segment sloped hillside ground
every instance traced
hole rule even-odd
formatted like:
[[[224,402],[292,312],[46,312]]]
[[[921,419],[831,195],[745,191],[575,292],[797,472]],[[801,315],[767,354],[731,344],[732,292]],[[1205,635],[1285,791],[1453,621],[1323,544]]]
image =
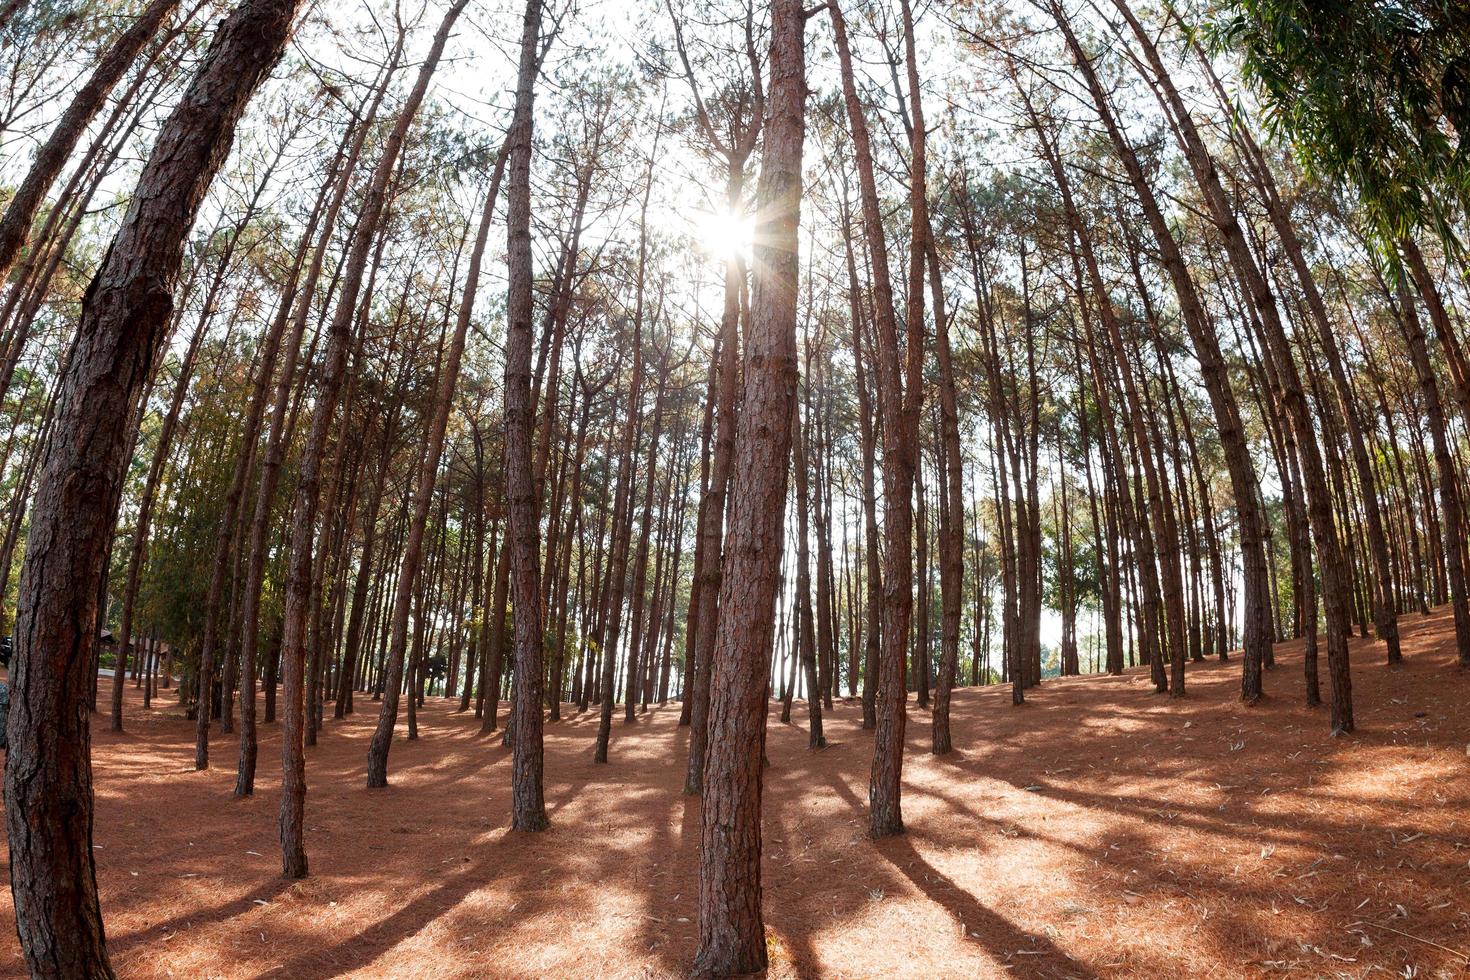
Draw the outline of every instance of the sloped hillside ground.
[[[928,754],[929,714],[910,707],[905,775],[905,836],[875,843],[863,835],[871,736],[860,730],[858,705],[842,703],[828,720],[829,748],[806,749],[805,704],[797,703],[792,726],[770,723],[763,881],[772,977],[1463,976],[1470,968],[1470,675],[1454,668],[1452,624],[1441,610],[1404,618],[1406,664],[1389,671],[1372,643],[1354,641],[1357,733],[1330,739],[1325,710],[1302,707],[1300,645],[1280,647],[1263,706],[1238,703],[1239,663],[1190,665],[1185,701],[1151,695],[1145,673],[1048,681],[1016,709],[1002,687],[959,691],[954,705],[957,753],[941,760]],[[377,707],[367,701],[309,752],[309,880],[282,882],[276,840],[279,730],[266,725],[255,798],[232,800],[235,748],[228,736],[215,742],[213,770],[192,771],[192,727],[170,702],[146,714],[131,684],[127,735],[95,734],[98,872],[110,948],[120,975],[131,977],[633,977],[681,975],[695,952],[698,803],[680,794],[687,740],[672,703],[627,726],[616,715],[611,765],[592,764],[595,713],[547,725],[547,798],[554,829],[534,837],[508,832],[509,750],[438,698],[420,712],[421,739],[395,742],[388,790],[364,789],[366,749]],[[22,974],[8,889],[0,903],[0,977]]]

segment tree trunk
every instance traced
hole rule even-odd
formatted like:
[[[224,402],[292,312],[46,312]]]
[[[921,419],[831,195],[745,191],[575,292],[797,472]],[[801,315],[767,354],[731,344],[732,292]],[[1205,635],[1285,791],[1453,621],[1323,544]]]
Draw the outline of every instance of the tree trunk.
[[[1417,376],[1427,418],[1439,481],[1445,559],[1448,575],[1456,638],[1457,660],[1462,667],[1470,665],[1470,608],[1467,604],[1466,574],[1462,554],[1464,516],[1459,487],[1456,460],[1448,437],[1443,403],[1429,357],[1424,333],[1418,314],[1405,288],[1401,286],[1402,322],[1412,364]],[[1416,248],[1406,250],[1408,267],[1428,305],[1433,323],[1437,330],[1447,329],[1447,317],[1440,303],[1437,290]]]
[[[961,445],[958,423],[958,401],[950,346],[948,317],[941,285],[942,274],[932,234],[925,234],[925,242],[935,322],[935,345],[939,371],[941,466],[939,547],[941,602],[941,654],[932,712],[932,750],[934,754],[945,754],[953,750],[949,721],[951,695],[958,668],[959,638],[964,582],[964,522],[965,510]]]
[[[497,200],[504,158],[502,153],[495,169],[481,214],[453,334],[450,340],[445,362],[440,366],[424,451],[421,456],[413,494],[413,508],[395,590],[383,700],[368,756],[368,788],[387,786],[387,761],[397,717],[399,692],[402,683],[410,604],[419,576],[423,539],[444,443],[446,429],[480,276],[480,269]],[[456,0],[441,23],[431,52],[421,71],[418,90],[425,88],[455,21],[468,0]]]
[[[541,0],[528,0],[523,23],[515,106],[508,142],[510,146],[507,223],[509,280],[505,364],[505,462],[509,528],[507,538],[514,589],[515,682],[510,723],[513,732],[512,789],[512,829],[533,832],[549,827],[543,799],[542,692],[543,679],[542,612],[540,606],[539,497],[533,472],[531,450],[532,423],[531,362],[533,319],[533,259],[531,247],[531,173],[534,88],[539,66],[537,54],[542,13]]]
[[[48,191],[77,143],[112,91],[147,42],[156,36],[162,23],[177,8],[178,0],[152,0],[131,25],[116,38],[102,56],[85,84],[79,89],[43,144],[38,149],[28,172],[10,200],[0,224],[0,282],[4,282],[16,258],[27,241],[32,222]]]
[[[803,42],[804,14],[799,0],[773,0],[771,12],[770,76],[755,233],[751,313],[744,360],[745,385],[733,455],[730,538],[720,597],[721,614],[713,663],[709,719],[710,742],[703,797],[698,901],[699,943],[693,973],[704,976],[729,976],[764,970],[767,958],[761,907],[761,791],[768,674],[781,549],[797,373],[795,327],[800,266],[798,253],[806,88]]]
[[[920,397],[913,366],[922,360],[922,250],[916,258],[918,290],[910,290],[910,304],[919,303],[920,316],[909,306],[908,399],[906,403],[886,243],[866,122],[854,80],[845,22],[836,2],[828,3],[840,65],[844,96],[859,178],[864,234],[872,265],[879,401],[883,427],[884,509],[885,537],[882,640],[877,677],[877,730],[869,793],[871,833],[877,838],[901,832],[901,771],[906,714],[905,663],[913,601],[911,556],[913,525],[914,430],[909,424],[910,410]]]
[[[362,147],[402,49],[402,31],[393,54],[364,110],[363,123],[354,128],[339,150],[303,236],[303,248],[313,239],[319,218],[322,226],[304,281],[298,279],[306,251],[297,254],[291,277],[292,289],[283,296],[280,310],[261,344],[260,364],[241,438],[241,447],[222,507],[223,517],[217,532],[210,580],[206,591],[203,633],[198,674],[201,708],[196,719],[195,770],[208,769],[214,656],[225,583],[233,563],[238,578],[238,554],[235,547],[244,507],[244,491],[250,475],[270,387],[272,369],[282,346],[282,336],[289,323],[291,333],[284,345],[286,357],[283,373],[293,372],[310,303],[325,262],[326,253]],[[225,684],[223,712],[229,713],[230,690]],[[330,188],[331,201],[323,215],[321,208]]]
[[[393,177],[400,152],[456,18],[468,0],[461,0],[446,13],[412,88],[386,140],[369,182],[342,272],[337,304],[331,321],[307,439],[303,446],[292,513],[292,528],[284,602],[282,648],[283,701],[282,752],[283,775],[279,822],[283,877],[300,879],[308,872],[304,844],[305,766],[304,743],[305,700],[304,677],[309,604],[314,604],[312,551],[321,492],[323,454],[343,383],[352,336],[351,328],[363,290],[363,280],[387,203],[389,184]]]
[[[168,322],[185,239],[209,184],[230,150],[235,125],[256,88],[278,60],[291,31],[297,0],[246,0],[221,25],[191,83],[160,132],[118,232],[84,298],[75,351],[63,380],[56,425],[37,491],[20,585],[5,791],[13,897],[21,946],[33,976],[64,978],[111,977],[97,895],[92,847],[92,789],[87,704],[93,683],[97,585],[119,505],[124,465],[125,427],[150,374]]]
[[[1235,397],[1212,323],[1207,317],[1174,235],[1156,200],[1132,145],[1122,133],[1093,67],[1057,4],[1050,7],[1093,99],[1094,105],[1133,187],[1176,294],[1213,411],[1237,511],[1242,564],[1243,594],[1243,652],[1242,699],[1252,704],[1262,697],[1262,666],[1269,656],[1272,641],[1269,566],[1265,546],[1269,529],[1259,499],[1255,470]]]
[[[804,674],[809,715],[809,748],[823,748],[827,744],[823,732],[822,699],[818,681],[815,619],[811,601],[810,548],[809,543],[811,502],[809,489],[808,468],[810,461],[797,399],[793,399],[792,436],[792,464],[795,474],[798,519],[796,595],[798,630],[798,652]]]
[[[697,592],[699,602],[692,674],[685,684],[692,703],[688,761],[684,793],[698,795],[703,789],[709,730],[710,687],[723,588],[724,560],[723,550],[728,490],[731,478],[740,385],[740,299],[744,277],[744,266],[734,255],[726,261],[723,305],[718,346],[718,391],[715,412],[715,442],[708,489],[700,508],[699,545],[703,555]],[[744,160],[731,161],[726,190],[727,207],[740,206]]]

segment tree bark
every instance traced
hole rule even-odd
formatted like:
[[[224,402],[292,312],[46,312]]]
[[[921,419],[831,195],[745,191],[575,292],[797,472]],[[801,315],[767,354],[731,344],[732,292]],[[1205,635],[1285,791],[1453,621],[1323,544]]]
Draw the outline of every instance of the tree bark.
[[[913,529],[912,500],[914,468],[913,427],[909,425],[910,409],[920,396],[913,366],[922,360],[922,312],[916,320],[912,307],[908,312],[908,398],[906,403],[886,243],[867,126],[856,87],[843,15],[835,1],[828,4],[840,65],[843,91],[857,165],[864,234],[872,265],[877,354],[879,406],[883,423],[884,519],[883,624],[877,683],[877,729],[869,792],[871,833],[877,838],[901,832],[901,772],[906,716],[905,663],[913,601],[911,552]],[[922,251],[917,258],[919,290],[910,290],[910,302],[922,305]]]
[[[1417,312],[1405,287],[1401,285],[1402,322],[1411,360],[1417,376],[1430,432],[1439,484],[1445,559],[1456,638],[1457,660],[1461,667],[1470,666],[1470,608],[1467,604],[1466,572],[1462,556],[1464,517],[1456,460],[1448,437],[1443,402],[1428,354],[1424,331]],[[1448,329],[1448,319],[1439,298],[1437,289],[1416,247],[1404,248],[1408,267],[1431,314],[1431,320],[1437,331]]]
[[[534,88],[539,66],[538,49],[542,11],[541,0],[528,0],[523,21],[515,105],[509,138],[509,177],[507,223],[509,280],[505,364],[505,462],[509,528],[507,538],[515,596],[513,613],[516,681],[512,694],[512,830],[535,832],[549,827],[543,799],[542,692],[543,683],[542,612],[540,607],[539,496],[532,466],[532,424],[531,361],[533,318],[533,259],[531,245],[531,183]]]
[[[410,605],[419,577],[423,540],[441,458],[447,424],[478,287],[481,266],[500,185],[504,154],[498,159],[483,206],[455,324],[444,363],[440,365],[424,451],[421,455],[413,495],[413,508],[395,590],[383,699],[368,757],[368,787],[373,788],[387,786],[387,762],[397,718],[399,691],[402,684]],[[455,21],[468,0],[458,0],[447,12],[421,74],[422,84],[427,86],[427,75],[435,66]]]
[[[27,240],[32,222],[48,191],[77,143],[112,91],[147,42],[155,36],[163,22],[177,8],[178,0],[152,0],[132,24],[115,39],[98,62],[87,82],[80,88],[35,155],[31,167],[10,201],[0,222],[0,282],[4,282],[9,271]]]
[[[700,507],[699,546],[703,553],[699,582],[694,659],[686,697],[692,701],[689,752],[684,793],[695,796],[702,791],[709,735],[710,686],[723,587],[724,561],[723,554],[728,492],[731,477],[740,389],[740,298],[744,272],[743,265],[734,255],[726,261],[723,306],[718,346],[718,389],[715,413],[715,442],[708,489]],[[740,205],[743,161],[738,167],[732,162],[726,190],[727,207]]]
[[[796,612],[798,625],[798,653],[804,675],[809,716],[809,748],[825,748],[826,740],[823,731],[822,699],[818,681],[815,615],[812,607],[809,540],[811,505],[808,471],[810,465],[809,448],[797,400],[793,398],[792,437],[792,464],[795,474],[798,519],[797,540]]]
[[[1242,562],[1243,598],[1243,638],[1242,700],[1252,704],[1263,696],[1262,667],[1270,652],[1272,639],[1269,567],[1265,546],[1269,530],[1260,502],[1255,470],[1238,408],[1214,328],[1207,317],[1172,230],[1161,211],[1133,147],[1119,127],[1097,74],[1057,4],[1050,7],[1093,99],[1094,105],[1133,187],[1176,294],[1213,411],[1236,506]]]
[[[5,791],[13,897],[22,949],[34,977],[59,978],[111,977],[97,895],[92,846],[92,799],[88,702],[93,682],[97,584],[119,505],[124,465],[125,428],[155,361],[172,308],[184,240],[211,181],[229,152],[236,124],[251,96],[281,55],[295,19],[297,0],[246,0],[221,25],[190,85],[162,127],[118,232],[84,298],[75,351],[64,376],[55,429],[38,487],[20,585]]]
[[[765,969],[767,960],[761,905],[761,820],[762,760],[768,699],[767,683],[778,582],[797,371],[795,334],[805,98],[804,15],[800,0],[772,0],[769,87],[755,233],[751,313],[744,358],[745,387],[734,446],[730,533],[720,597],[721,612],[713,663],[709,719],[710,741],[703,796],[698,900],[699,942],[693,973],[705,976],[739,975]]]

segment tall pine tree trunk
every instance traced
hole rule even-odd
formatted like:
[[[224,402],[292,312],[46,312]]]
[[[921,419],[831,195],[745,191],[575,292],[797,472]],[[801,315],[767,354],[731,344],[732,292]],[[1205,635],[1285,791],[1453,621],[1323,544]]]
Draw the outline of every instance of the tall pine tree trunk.
[[[531,360],[533,317],[533,259],[531,245],[531,174],[534,88],[539,66],[538,53],[542,9],[540,0],[528,0],[524,14],[515,105],[510,134],[507,226],[509,279],[505,365],[505,463],[509,526],[507,539],[514,589],[514,647],[516,678],[511,709],[512,747],[512,829],[537,832],[549,826],[544,804],[542,779],[543,759],[542,732],[543,640],[540,602],[539,497],[532,467],[532,425]]]
[[[800,0],[773,0],[764,144],[758,192],[750,323],[744,355],[745,386],[734,447],[730,532],[720,598],[721,613],[713,663],[709,719],[710,741],[703,796],[698,899],[699,948],[693,968],[698,976],[725,976],[756,972],[768,964],[761,908],[761,816],[762,766],[768,699],[767,684],[779,573],[797,371],[795,334],[805,98],[804,15]]]
[[[92,796],[88,704],[93,683],[97,585],[120,501],[128,420],[152,370],[172,308],[184,241],[205,193],[231,148],[235,125],[257,87],[278,60],[292,29],[298,0],[246,0],[222,23],[186,92],[164,124],[115,238],[84,298],[75,351],[64,377],[53,435],[38,486],[20,585],[5,788],[13,900],[21,946],[33,976],[62,980],[113,976],[105,951],[92,852]]]

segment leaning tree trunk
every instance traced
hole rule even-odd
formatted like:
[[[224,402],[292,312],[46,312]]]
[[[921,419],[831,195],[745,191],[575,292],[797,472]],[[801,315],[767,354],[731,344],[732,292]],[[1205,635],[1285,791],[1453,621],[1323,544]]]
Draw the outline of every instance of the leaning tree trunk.
[[[864,233],[872,265],[880,414],[883,426],[884,526],[883,623],[877,682],[877,729],[869,793],[871,831],[876,838],[901,832],[901,769],[906,718],[905,659],[912,608],[912,506],[914,449],[905,394],[884,229],[874,173],[868,128],[856,87],[843,16],[835,1],[828,4],[840,64],[843,90],[859,178]],[[909,379],[912,387],[913,363],[922,357],[922,325],[916,342],[912,308],[909,323]],[[910,301],[922,303],[922,251],[917,258],[919,290],[911,290]],[[917,402],[918,391],[909,391],[909,403]]]
[[[332,318],[308,436],[302,453],[295,499],[284,611],[282,648],[284,701],[282,739],[283,781],[280,821],[284,876],[303,877],[307,869],[302,832],[305,792],[303,681],[308,605],[312,598],[312,547],[321,486],[322,456],[344,378],[351,333],[370,253],[387,204],[388,190],[403,145],[458,13],[465,7],[463,0],[447,11],[410,92],[386,140],[373,172],[343,268],[337,304]]]
[[[226,281],[241,234],[254,217],[260,201],[290,140],[287,138],[256,184],[256,189],[234,227],[202,303],[203,314],[180,364],[178,379],[160,429],[153,457],[138,506],[138,515],[130,549],[119,629],[117,657],[111,701],[111,731],[123,731],[122,678],[127,666],[136,601],[141,581],[142,566],[146,558],[152,513],[158,487],[168,460],[182,405],[192,379],[196,359],[216,307],[217,298]]]
[[[238,565],[235,546],[257,441],[269,395],[272,369],[281,350],[283,334],[289,324],[292,332],[285,342],[286,362],[283,372],[293,371],[309,304],[324,265],[326,253],[358,157],[402,49],[402,33],[379,83],[349,140],[344,139],[302,237],[302,251],[297,254],[290,281],[292,287],[283,294],[280,309],[261,343],[258,369],[231,481],[221,508],[223,517],[217,530],[211,574],[206,590],[198,678],[200,707],[196,721],[195,769],[208,769],[213,672],[220,611],[226,579],[232,564]],[[304,281],[299,278],[308,248],[312,254]],[[323,229],[314,249],[310,244],[320,221]],[[223,711],[228,712],[229,690],[225,686]]]
[[[432,499],[450,410],[460,367],[502,171],[497,167],[490,184],[470,258],[467,277],[445,363],[439,372],[427,442],[421,458],[413,500],[413,511],[395,590],[383,701],[369,753],[368,785],[375,788],[387,785],[387,761],[396,720],[406,647],[410,602],[419,574],[424,532]],[[436,61],[453,23],[466,2],[458,2],[451,8],[439,30],[431,57]]]
[[[1277,304],[1261,268],[1257,264],[1207,148],[1168,73],[1162,73],[1158,54],[1144,32],[1134,27],[1153,65],[1161,97],[1174,117],[1176,135],[1224,245],[1231,266],[1239,278],[1247,301],[1258,315],[1268,358],[1277,362],[1288,420],[1296,435],[1312,536],[1317,552],[1327,630],[1327,653],[1331,691],[1331,731],[1352,732],[1354,725],[1347,639],[1350,632],[1349,574],[1332,513],[1332,503],[1313,422]]]
[[[761,816],[762,760],[768,699],[767,683],[778,582],[797,371],[795,332],[799,263],[798,249],[806,88],[803,41],[804,14],[800,0],[772,0],[770,77],[755,234],[751,314],[744,355],[745,383],[733,453],[731,515],[710,694],[710,741],[703,796],[698,899],[699,947],[693,970],[697,975],[728,976],[764,970],[767,958],[761,907]]]
[[[1388,663],[1402,661],[1393,573],[1382,515],[1384,504],[1379,498],[1364,434],[1364,426],[1345,370],[1343,357],[1321,295],[1285,203],[1281,200],[1274,178],[1248,125],[1233,126],[1244,151],[1243,158],[1258,188],[1267,213],[1300,284],[1324,356],[1338,401],[1360,490],[1366,535],[1373,566],[1372,600],[1375,634],[1385,644]],[[1213,86],[1223,95],[1202,50],[1196,49]]]
[[[257,87],[280,57],[292,28],[298,0],[246,0],[221,25],[193,80],[161,131],[118,232],[86,294],[74,352],[64,376],[54,432],[38,486],[20,584],[5,790],[13,901],[23,951],[33,976],[63,978],[111,977],[97,895],[92,847],[92,799],[88,702],[92,688],[98,583],[119,504],[124,468],[125,426],[151,371],[169,318],[186,236],[209,185],[231,148],[235,125]]]
[[[1117,122],[1091,60],[1087,57],[1058,4],[1049,5],[1090,92],[1094,105],[1133,187],[1173,286],[1214,414],[1237,513],[1243,584],[1243,646],[1242,699],[1251,704],[1262,698],[1262,667],[1270,652],[1272,636],[1269,567],[1265,546],[1269,530],[1259,497],[1256,475],[1239,410],[1212,321],[1208,318],[1173,232],[1160,208],[1135,151]]]
[[[178,378],[162,423],[139,504],[138,515],[130,548],[117,641],[117,653],[111,696],[110,731],[123,732],[123,713],[124,675],[127,668],[137,596],[140,588],[142,568],[146,555],[153,503],[168,458],[182,405],[193,377],[193,371],[200,345],[208,327],[207,314],[196,329],[180,365]]]
[[[161,24],[178,5],[178,0],[152,0],[130,27],[117,37],[101,58],[88,80],[77,93],[36,154],[30,169],[12,197],[0,222],[0,282],[4,281],[13,263],[26,243],[32,222],[46,194],[79,140],[112,91],[147,42],[155,37]]]
[[[935,323],[935,342],[939,372],[940,414],[939,551],[941,599],[941,652],[931,717],[933,754],[945,754],[952,750],[950,723],[951,695],[957,672],[963,583],[964,513],[961,443],[958,426],[958,404],[940,267],[925,195],[925,128],[911,7],[907,0],[901,0],[911,119],[911,205],[914,209],[913,246],[924,255],[925,262],[912,262],[918,277],[908,285],[910,290],[922,293],[926,263]],[[918,316],[922,318],[922,302],[918,303]],[[927,671],[927,651],[924,666]]]
[[[1470,609],[1467,605],[1465,568],[1462,556],[1463,511],[1456,460],[1447,432],[1445,413],[1437,381],[1429,358],[1424,330],[1407,288],[1400,280],[1403,328],[1423,400],[1439,482],[1445,561],[1449,582],[1458,661],[1462,666],[1470,664]],[[1407,264],[1421,292],[1426,298],[1434,325],[1439,332],[1447,328],[1446,315],[1441,306],[1436,288],[1419,254],[1415,251],[1410,254]]]

